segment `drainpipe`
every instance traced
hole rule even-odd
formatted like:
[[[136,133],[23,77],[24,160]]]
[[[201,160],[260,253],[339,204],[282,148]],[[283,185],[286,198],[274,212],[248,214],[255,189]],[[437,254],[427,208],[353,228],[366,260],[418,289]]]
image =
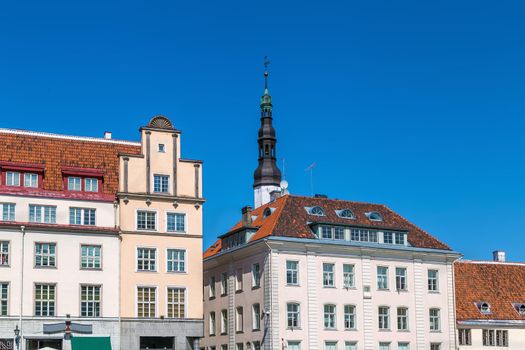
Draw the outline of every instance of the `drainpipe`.
[[[23,307],[23,298],[24,276],[24,263],[25,241],[25,226],[20,226],[20,230],[22,235],[22,246],[21,261],[20,286],[20,310],[19,321],[20,327],[21,341],[23,338],[23,327],[22,323]],[[25,348],[24,343],[22,340],[22,344],[21,349]]]
[[[272,285],[271,280],[273,275],[272,272],[272,249],[267,242],[267,240],[264,240],[265,245],[268,247],[269,251],[269,281],[268,286],[266,286],[269,290],[270,307],[269,310],[269,326],[271,331],[270,334],[270,348],[274,350],[273,343],[273,334],[274,330],[272,327],[272,319],[271,319],[273,316],[272,312],[273,304],[273,292],[271,287]]]

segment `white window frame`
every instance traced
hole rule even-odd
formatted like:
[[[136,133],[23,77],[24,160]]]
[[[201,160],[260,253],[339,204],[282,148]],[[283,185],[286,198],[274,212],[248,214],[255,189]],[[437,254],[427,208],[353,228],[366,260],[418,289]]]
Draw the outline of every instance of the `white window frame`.
[[[173,233],[186,233],[188,232],[187,223],[188,225],[187,217],[186,213],[179,212],[167,211],[165,216],[166,228],[166,232]],[[183,218],[183,229],[181,230],[177,228],[177,217],[179,217],[182,216]],[[170,229],[169,226],[169,220],[170,216],[174,216],[174,229]]]
[[[82,191],[82,178],[77,176],[68,176],[67,181],[67,187],[68,191]],[[77,187],[78,184],[78,189]]]
[[[57,302],[56,304],[57,296],[57,291],[56,284],[52,283],[35,283],[34,286],[34,315],[38,317],[52,317],[57,315],[57,308],[56,310]],[[36,298],[37,288],[40,287],[47,287],[47,294],[49,295],[52,287],[54,298],[52,299],[50,298],[46,299],[42,298],[38,299]],[[37,315],[37,304],[40,303],[41,313]],[[42,313],[43,305],[47,305],[47,310],[46,314]],[[54,310],[51,314],[50,310],[51,305]]]
[[[431,332],[437,332],[441,331],[441,322],[440,318],[441,314],[441,310],[438,308],[430,308],[429,311],[429,328]],[[434,315],[433,312],[437,312]]]
[[[102,317],[102,285],[85,284],[81,284],[80,287],[80,317]],[[86,299],[83,299],[83,288],[86,288]],[[95,289],[98,288],[98,301],[95,297]],[[83,308],[83,304],[87,305],[85,306],[86,313],[84,313]],[[92,307],[92,312],[88,311],[90,304]],[[96,311],[96,307],[98,304],[98,314]],[[93,289],[90,292],[89,289]]]
[[[323,319],[324,329],[326,329],[335,330],[337,326],[337,308],[335,304],[324,304],[323,307]]]
[[[20,187],[20,172],[14,171],[6,171],[5,180],[5,185],[8,186],[16,187]]]
[[[401,307],[397,307],[397,330],[400,331],[408,331],[409,329],[409,314],[408,307],[400,306]],[[404,313],[405,314],[400,313],[403,309]]]
[[[0,284],[0,316],[8,316],[10,311],[10,283],[5,281],[1,281]],[[4,297],[4,293],[5,291],[5,295]]]
[[[239,333],[244,331],[244,308],[241,306],[237,307],[236,306],[236,311],[235,316],[236,314],[235,322],[236,332]]]
[[[295,260],[287,260],[286,263],[286,284],[292,286],[298,286],[299,284],[299,261]],[[294,266],[289,266],[289,262],[291,265],[295,264],[295,268],[292,267]],[[295,278],[295,283],[294,281]]]
[[[135,302],[136,308],[136,318],[153,318],[157,317],[158,313],[158,287],[151,285],[138,285],[135,290],[136,290],[136,304]],[[151,299],[151,294],[150,292],[152,288],[154,291],[154,297],[155,299],[153,303],[149,300],[145,301],[139,301],[139,289],[148,289],[148,299]],[[145,316],[144,310],[144,306],[148,306],[154,304],[154,314],[152,317],[150,313],[150,308],[148,307],[148,316]],[[143,314],[141,317],[139,314],[139,305],[141,302],[143,305]]]
[[[346,304],[343,309],[344,313],[344,326],[345,330],[355,330],[356,328],[356,318],[357,320],[356,313],[356,306],[352,304]]]
[[[428,282],[427,284],[429,293],[430,292],[435,293],[439,291],[439,270],[435,269],[429,269],[427,271]],[[435,276],[431,276],[431,273],[435,273]]]
[[[58,247],[56,242],[43,242],[37,241],[39,242],[34,242],[34,268],[57,268],[57,251]],[[37,250],[37,246],[41,246],[41,250],[39,253]],[[43,251],[44,246],[47,246],[47,252]],[[54,247],[54,253],[51,253],[51,247]],[[40,257],[40,264],[39,264],[36,257]],[[48,261],[44,264],[44,260]]]
[[[37,173],[33,173],[27,172],[28,173],[24,173],[24,187],[33,188],[38,188],[38,175]]]
[[[333,263],[323,263],[323,287],[327,288],[331,288],[335,287],[335,264]],[[331,267],[331,271],[327,271],[326,267]]]
[[[1,240],[0,243],[0,267],[9,267],[10,265],[10,241],[5,240]]]
[[[80,270],[102,270],[102,246],[95,244],[80,244]],[[87,255],[84,255],[84,248],[86,248]],[[99,256],[96,255],[96,248],[99,252]],[[99,267],[95,266],[97,261],[98,261]],[[83,266],[85,261],[86,265],[87,266]]]
[[[235,279],[235,291],[237,292],[241,292],[243,291],[243,287],[244,273],[242,268],[240,268],[236,270]]]
[[[157,272],[157,265],[158,267],[157,260],[158,256],[156,247],[151,247],[137,246],[135,252],[136,250],[136,271],[139,272]],[[144,257],[144,253],[142,258],[139,258],[139,250],[142,250],[141,249],[149,251],[148,256],[149,257]],[[143,269],[139,268],[139,262],[142,261]],[[154,253],[154,258],[151,258],[151,251],[155,252]],[[153,262],[154,269],[151,269],[151,266]],[[144,266],[148,266],[150,268],[146,269],[145,270]]]
[[[286,325],[288,329],[295,329],[300,328],[301,323],[301,315],[300,317],[301,309],[300,304],[296,302],[288,302],[286,305]],[[290,307],[297,307],[296,310],[290,310]],[[290,326],[290,320],[292,324]]]
[[[405,267],[397,267],[395,268],[396,278],[396,291],[407,291],[408,289],[408,275],[407,268]]]
[[[343,287],[348,289],[349,288],[355,288],[355,265],[353,264],[343,264]],[[346,268],[349,268],[349,271],[345,271]]]
[[[187,317],[187,295],[188,295],[186,287],[176,286],[166,286],[166,317],[172,319],[183,319]],[[168,300],[170,296],[170,291],[178,291],[179,298],[178,302]],[[183,317],[174,317],[175,311],[179,311],[179,316],[182,310]],[[182,291],[183,303],[180,302],[180,291]],[[170,308],[173,308],[172,314],[170,317]],[[181,308],[182,305],[182,309]]]
[[[157,149],[159,153],[166,153],[166,147],[164,143],[159,143]]]
[[[259,303],[256,303],[252,305],[252,329],[253,331],[257,331],[261,329],[261,307]]]
[[[459,345],[464,346],[468,345],[472,345],[472,336],[471,329],[467,328],[462,328],[458,329],[458,341]]]
[[[170,175],[160,174],[153,174],[153,191],[154,193],[165,194],[170,193]],[[159,181],[159,186],[160,186],[159,190],[156,190],[155,185],[155,181],[158,177]],[[166,179],[166,183],[163,182],[164,179]],[[164,185],[166,185],[165,190],[164,192]]]
[[[137,209],[135,213],[135,222],[136,226],[135,226],[137,231],[148,231],[152,232],[157,231],[158,225],[158,214],[157,210],[141,209]],[[139,214],[144,212],[146,216],[145,216],[144,220],[145,224],[145,228],[139,228]],[[149,228],[148,227],[148,214],[153,214],[154,222],[154,227],[153,229]]]
[[[222,274],[221,272],[221,296],[229,295],[228,294],[228,279],[229,277],[227,272],[223,272]]]
[[[14,203],[0,203],[0,205],[2,208],[2,212],[0,217],[0,221],[16,221],[16,204]]]
[[[261,278],[260,265],[259,263],[255,263],[253,264],[252,265],[252,289],[257,288],[259,288],[261,284]]]
[[[81,226],[96,226],[97,222],[97,210],[94,208],[72,207],[69,207],[69,223],[70,225]],[[86,216],[86,213],[90,213],[93,212],[93,223],[91,223],[90,218],[91,220],[91,216]],[[77,223],[77,217],[78,219],[77,211],[80,211],[80,223]],[[90,221],[86,225],[86,219]],[[74,217],[74,220],[71,219]]]
[[[216,313],[213,311],[212,310],[209,314],[209,327],[208,331],[210,336],[214,336],[216,333]]]
[[[52,224],[56,224],[56,212],[57,206],[48,205],[34,204],[29,204],[29,222],[40,223]]]
[[[187,273],[188,271],[187,260],[187,253],[186,249],[182,248],[167,248],[166,251],[166,272],[173,273]],[[177,252],[177,259],[174,259],[170,257],[170,253],[172,253],[173,252]],[[178,266],[179,268],[182,262],[182,265],[183,269],[173,269],[173,267]],[[183,257],[182,261],[180,258],[180,254],[182,251]],[[171,261],[172,265],[172,269],[169,268],[170,264]]]
[[[378,329],[381,330],[390,330],[391,327],[390,322],[390,307],[386,306],[379,306],[378,309]],[[382,312],[385,311],[387,312]]]
[[[386,266],[377,266],[376,270],[377,280],[377,289],[380,290],[389,290],[389,268]],[[380,269],[385,269],[386,273],[386,274],[380,273]]]
[[[88,177],[83,179],[84,181],[84,191],[87,192],[95,192],[93,193],[99,192],[99,179],[95,178]]]
[[[209,298],[211,299],[216,297],[216,280],[215,276],[210,276],[209,279]]]
[[[228,310],[226,309],[222,309],[220,315],[221,313],[221,322],[220,333],[221,335],[225,335],[228,334]]]

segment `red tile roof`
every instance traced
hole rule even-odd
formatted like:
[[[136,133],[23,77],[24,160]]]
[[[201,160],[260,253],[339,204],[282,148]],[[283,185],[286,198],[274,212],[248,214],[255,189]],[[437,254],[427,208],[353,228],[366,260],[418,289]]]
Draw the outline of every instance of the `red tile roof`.
[[[74,168],[85,168],[90,171],[102,171],[103,177],[103,192],[108,195],[114,195],[118,191],[119,171],[119,154],[140,154],[141,150],[138,144],[130,142],[112,141],[101,139],[94,139],[27,132],[15,130],[11,131],[3,129],[0,135],[0,162],[7,162],[11,164],[36,165],[44,166],[43,191],[63,191],[63,182],[62,171]]]
[[[456,318],[458,321],[473,320],[525,320],[525,317],[520,315],[516,310],[512,303],[525,303],[525,264],[519,264],[496,262],[459,261],[454,264],[456,303]],[[491,314],[482,314],[475,303],[485,302],[490,305]]]
[[[258,240],[268,236],[283,236],[301,238],[316,238],[309,226],[312,222],[349,225],[362,227],[408,231],[408,242],[414,247],[451,250],[448,246],[410,222],[384,205],[320,198],[286,195],[253,211],[252,215],[257,216],[252,225],[258,229],[250,241]],[[325,210],[325,216],[319,217],[308,214],[304,207],[319,206]],[[204,258],[210,257],[220,252],[221,244],[219,240],[204,253]],[[340,218],[335,211],[349,209],[353,212],[355,219]],[[369,220],[365,213],[374,212],[380,213],[384,219],[380,222]],[[263,213],[267,207],[274,208],[274,212],[265,219]],[[238,221],[229,232],[234,231],[242,227],[242,223]]]

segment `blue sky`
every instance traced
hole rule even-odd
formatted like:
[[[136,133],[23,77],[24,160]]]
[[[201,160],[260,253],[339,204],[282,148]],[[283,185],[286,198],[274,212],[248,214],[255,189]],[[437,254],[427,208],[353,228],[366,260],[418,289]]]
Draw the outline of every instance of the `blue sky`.
[[[182,132],[184,157],[204,159],[205,179],[205,247],[239,218],[241,206],[252,203],[252,175],[257,163],[256,135],[259,122],[259,100],[263,87],[263,55],[271,56],[270,91],[273,96],[275,125],[278,133],[278,157],[286,159],[286,175],[292,193],[310,195],[309,177],[304,169],[315,161],[314,192],[337,198],[384,203],[470,258],[488,259],[494,249],[506,249],[509,260],[525,261],[522,244],[525,203],[524,173],[525,85],[525,5],[519,1],[453,1],[298,1],[199,1],[41,2],[1,2],[0,7],[0,126],[100,137],[105,129],[113,131],[115,138],[138,140],[137,128],[156,114],[166,114]]]

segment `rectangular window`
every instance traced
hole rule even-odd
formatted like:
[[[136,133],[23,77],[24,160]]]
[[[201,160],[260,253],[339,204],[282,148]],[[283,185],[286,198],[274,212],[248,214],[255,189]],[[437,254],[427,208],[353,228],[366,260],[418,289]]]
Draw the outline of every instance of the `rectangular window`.
[[[379,345],[379,350],[390,350],[390,343],[388,342],[380,342]]]
[[[1,217],[2,221],[15,221],[15,204],[13,203],[0,203],[0,205],[2,208],[2,215]]]
[[[386,231],[384,232],[383,233],[383,243],[388,244],[393,244],[393,232],[390,232]]]
[[[227,330],[228,320],[227,310],[222,310],[221,313],[221,334],[227,334]]]
[[[345,346],[344,350],[357,350],[357,342],[345,342]]]
[[[354,265],[347,264],[343,264],[343,287],[346,288],[351,288],[355,287],[354,274]]]
[[[407,272],[406,268],[396,268],[396,290],[399,291],[406,291],[407,289]]]
[[[260,287],[260,282],[261,278],[260,271],[260,267],[259,263],[256,263],[252,265],[252,288],[256,288]]]
[[[506,330],[496,330],[496,346],[501,347],[508,347],[508,331]]]
[[[324,325],[325,329],[335,329],[336,327],[336,309],[335,305],[329,305],[331,304],[327,305],[324,305]]]
[[[35,243],[35,267],[56,267],[56,243]]]
[[[324,349],[327,350],[337,350],[337,342],[327,341],[326,340]]]
[[[19,172],[15,172],[10,171],[6,172],[6,185],[9,186],[20,186],[20,174]]]
[[[242,269],[238,269],[236,272],[236,291],[239,292],[243,290],[243,271]]]
[[[216,289],[215,285],[216,281],[214,276],[211,276],[209,279],[209,298],[215,298],[216,293]]]
[[[441,344],[439,343],[431,343],[430,350],[441,350]]]
[[[397,310],[397,326],[398,330],[408,330],[408,309],[404,307],[398,307]]]
[[[243,323],[244,319],[243,314],[243,307],[237,307],[236,310],[236,332],[243,332]]]
[[[81,245],[81,269],[101,269],[102,265],[101,264],[101,246],[93,245]]]
[[[288,349],[286,350],[300,350],[300,342],[298,341],[288,341]]]
[[[405,342],[398,342],[398,346],[397,349],[400,350],[409,350],[409,343]]]
[[[186,218],[185,214],[181,213],[167,213],[167,231],[170,232],[184,232],[186,231],[185,224]]]
[[[9,266],[10,262],[9,255],[9,241],[0,241],[0,266]]]
[[[137,211],[137,230],[156,230],[156,212],[148,211]]]
[[[167,289],[167,312],[168,318],[185,318],[185,288],[171,288],[171,287]]]
[[[356,327],[356,323],[355,306],[353,305],[345,305],[344,308],[344,325],[345,329],[355,329]]]
[[[237,343],[236,346],[236,350],[244,350],[244,344],[242,343]]]
[[[81,180],[83,180],[79,177],[68,177],[68,190],[71,191],[81,191]]]
[[[437,292],[438,290],[438,270],[428,270],[428,291],[433,292]]]
[[[221,345],[221,350],[228,350],[228,345],[223,345],[225,344]]]
[[[52,284],[35,284],[35,316],[55,316],[55,290],[56,286]]]
[[[333,239],[332,232],[332,227],[327,225],[322,225],[320,226],[321,230],[321,235],[322,239]]]
[[[440,329],[440,310],[436,308],[433,308],[429,309],[429,317],[430,331],[439,331]]]
[[[24,187],[38,188],[38,174],[30,173],[24,173]]]
[[[258,341],[254,341],[252,342],[253,346],[253,350],[261,350],[261,343]]]
[[[377,269],[377,288],[381,290],[388,290],[388,267],[378,266]]]
[[[394,235],[394,239],[395,239],[394,243],[397,245],[404,245],[405,243],[405,235],[404,233],[396,232]]]
[[[168,175],[154,175],[154,192],[159,193],[168,193],[169,177]]]
[[[214,336],[216,333],[216,317],[215,312],[210,312],[209,319],[209,334],[210,336]]]
[[[227,295],[228,293],[228,276],[227,272],[223,272],[221,276],[221,295]]]
[[[101,293],[101,286],[83,285],[81,288],[81,317],[100,317]]]
[[[335,279],[334,274],[335,265],[330,263],[323,263],[323,286],[326,287],[333,287],[335,283]]]
[[[491,330],[483,329],[482,333],[483,341],[483,346],[495,346],[495,330]]]
[[[286,261],[286,272],[287,284],[290,285],[297,285],[299,284],[298,279],[298,264],[300,264],[296,261]]]
[[[337,240],[345,240],[345,231],[344,227],[336,226],[334,228],[334,239]]]
[[[300,315],[299,304],[293,303],[288,303],[287,306],[287,327],[290,328],[298,328],[300,324],[300,320],[299,317]]]
[[[386,307],[382,306],[378,308],[378,326],[380,330],[386,330],[390,329],[389,314],[389,307]]]
[[[458,335],[459,345],[472,345],[471,334],[471,330],[469,329],[458,329]]]
[[[1,283],[0,284],[0,316],[7,316],[8,314],[8,308],[9,302],[8,298],[9,294],[9,285],[7,282],[3,282]]]
[[[151,318],[156,317],[156,287],[137,287],[137,316],[143,318]]]
[[[165,144],[159,143],[158,146],[158,152],[161,153],[165,153]]]
[[[56,224],[56,206],[31,205],[29,205],[29,222],[44,223]]]
[[[94,226],[96,223],[96,209],[70,207],[70,225],[85,225]]]
[[[253,304],[252,309],[252,330],[260,330],[261,322],[261,315],[260,304],[256,303],[258,304]]]
[[[85,178],[84,181],[84,190],[88,192],[98,192],[98,179],[94,178]]]
[[[175,249],[168,249],[167,252],[167,271],[170,272],[185,272],[186,263],[185,262],[185,250]]]
[[[137,248],[137,271],[156,271],[156,248]]]

